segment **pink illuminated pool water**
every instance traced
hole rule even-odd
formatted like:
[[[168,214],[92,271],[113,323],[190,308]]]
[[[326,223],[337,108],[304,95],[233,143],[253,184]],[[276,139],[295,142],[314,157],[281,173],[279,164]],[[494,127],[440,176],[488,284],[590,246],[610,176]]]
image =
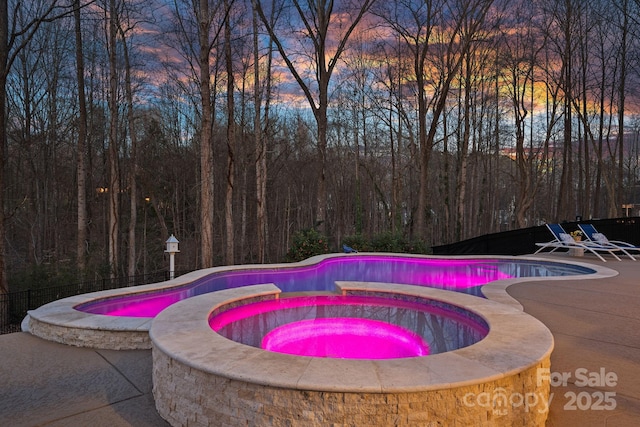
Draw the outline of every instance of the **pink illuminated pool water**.
[[[357,359],[382,359],[424,356],[429,354],[429,346],[419,335],[405,328],[382,321],[357,318],[323,318],[304,320],[283,325],[272,330],[265,335],[262,341],[261,347],[266,350],[289,354],[306,356]]]
[[[396,295],[392,298],[375,295],[317,295],[260,301],[217,311],[210,316],[209,325],[215,331],[231,340],[267,350],[290,354],[320,357],[376,359],[415,357],[444,352],[471,345],[485,337],[488,332],[488,325],[480,317],[463,308],[440,302]]]
[[[167,289],[143,293],[136,291],[135,287],[129,289],[130,293],[120,296],[96,300],[76,306],[77,311],[113,316],[145,317],[152,318],[167,307],[183,299],[220,290],[256,284],[273,283],[284,292],[317,291],[334,291],[336,281],[363,281],[418,285],[451,290],[481,296],[480,287],[489,282],[516,277],[539,277],[594,273],[591,269],[568,264],[527,260],[501,259],[440,259],[387,255],[357,255],[328,257],[311,266],[295,264],[290,267],[255,266],[241,270],[218,271],[187,284]]]

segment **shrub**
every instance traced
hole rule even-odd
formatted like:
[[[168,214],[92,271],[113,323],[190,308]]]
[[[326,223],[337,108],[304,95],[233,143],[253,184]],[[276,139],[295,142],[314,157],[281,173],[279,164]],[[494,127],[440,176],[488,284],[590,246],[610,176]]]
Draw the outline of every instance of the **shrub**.
[[[360,252],[369,252],[373,251],[370,243],[365,237],[360,234],[356,234],[358,235],[345,236],[343,242],[343,243]]]
[[[431,248],[427,246],[425,242],[421,240],[417,239],[413,239],[404,243],[404,252],[414,254],[431,254],[432,252]]]
[[[315,255],[329,253],[328,241],[326,237],[313,228],[294,232],[291,246],[290,246],[285,259],[289,262],[294,262],[303,260]]]
[[[385,232],[373,236],[370,240],[359,234],[344,237],[343,243],[360,252],[381,252],[400,253],[427,254],[431,253],[430,249],[422,240],[416,239],[408,241],[401,235],[389,232]]]
[[[404,244],[402,236],[390,232],[386,232],[374,236],[371,240],[371,246],[375,252],[384,252],[399,253],[404,251]]]

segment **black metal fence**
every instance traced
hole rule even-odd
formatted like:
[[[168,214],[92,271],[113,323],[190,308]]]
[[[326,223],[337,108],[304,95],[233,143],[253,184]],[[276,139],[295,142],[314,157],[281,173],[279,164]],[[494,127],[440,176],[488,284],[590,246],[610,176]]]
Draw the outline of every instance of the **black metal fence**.
[[[538,248],[535,243],[549,242],[554,238],[545,225],[520,229],[505,232],[489,234],[446,245],[432,247],[434,255],[514,255],[533,254]],[[640,245],[640,217],[625,217],[623,218],[599,219],[580,221],[580,223],[589,223],[594,225],[598,231],[606,235],[608,239],[624,241],[636,245]],[[578,229],[578,222],[563,222],[562,226],[568,233]]]
[[[165,281],[169,279],[169,271],[160,271],[150,274],[116,278],[108,278],[60,286],[35,289],[0,294],[0,334],[16,332],[21,330],[20,324],[26,315],[28,310],[32,310],[50,302],[63,298],[81,294],[106,290],[147,284]]]

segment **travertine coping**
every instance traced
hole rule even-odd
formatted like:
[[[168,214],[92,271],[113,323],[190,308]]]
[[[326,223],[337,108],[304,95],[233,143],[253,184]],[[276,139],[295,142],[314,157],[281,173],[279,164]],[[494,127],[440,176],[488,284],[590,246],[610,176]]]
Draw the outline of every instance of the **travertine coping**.
[[[508,305],[522,311],[523,307],[518,301],[507,293],[507,288],[513,284],[529,282],[539,282],[541,281],[550,282],[566,280],[587,279],[599,279],[616,276],[620,273],[614,270],[604,266],[571,260],[563,259],[562,260],[532,256],[522,256],[514,259],[522,259],[536,261],[556,262],[584,267],[594,270],[594,273],[582,275],[562,276],[528,277],[513,278],[494,281],[487,284],[482,287],[482,293],[487,299]],[[504,257],[496,257],[500,260]]]
[[[299,263],[283,264],[224,266],[194,271],[169,281],[146,285],[84,294],[58,300],[42,306],[35,310],[31,310],[23,322],[23,330],[27,330],[33,334],[47,340],[83,347],[111,349],[148,349],[152,347],[148,334],[153,318],[111,316],[88,313],[76,310],[76,306],[96,300],[180,287],[211,274],[227,271],[268,268],[288,268],[313,265],[329,258],[351,256],[343,254],[330,254],[313,257]],[[596,273],[580,276],[526,277],[502,280],[485,285],[481,290],[488,299],[506,304],[522,310],[521,305],[506,293],[506,288],[512,284],[528,281],[538,281],[573,280],[579,277],[590,279],[615,276],[618,272],[602,266],[566,260],[561,261],[566,264],[574,264],[594,269]],[[551,262],[558,261],[540,257],[512,257],[490,256],[428,257],[417,255],[373,253],[362,253],[358,255],[383,255],[390,256],[441,259],[510,259],[516,261],[520,259]]]
[[[220,291],[183,300],[167,308],[155,318],[150,333],[155,351],[163,353],[170,358],[193,369],[217,376],[264,386],[301,390],[378,393],[383,392],[409,392],[446,389],[487,382],[517,374],[549,358],[553,347],[553,335],[540,321],[521,311],[492,301],[460,293],[416,286],[375,283],[339,282],[338,288],[345,294],[379,293],[384,294],[398,294],[443,302],[468,309],[481,317],[488,323],[490,330],[486,337],[473,345],[453,351],[422,357],[379,360],[358,360],[305,357],[271,352],[234,342],[213,331],[208,324],[211,313],[227,304],[236,303],[244,299],[263,298],[277,298],[280,291],[275,285],[258,285]]]

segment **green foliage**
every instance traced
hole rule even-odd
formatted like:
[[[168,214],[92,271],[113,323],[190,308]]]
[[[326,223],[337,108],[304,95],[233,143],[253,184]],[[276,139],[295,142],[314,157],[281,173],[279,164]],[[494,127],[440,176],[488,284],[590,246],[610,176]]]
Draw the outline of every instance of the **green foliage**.
[[[348,236],[344,237],[343,243],[360,252],[372,252],[373,250],[370,243],[364,236],[360,234]]]
[[[347,236],[343,239],[343,243],[351,247],[359,252],[381,252],[400,253],[427,254],[431,253],[430,249],[422,240],[407,240],[401,235],[388,232],[375,235],[370,239],[360,234]],[[286,261],[291,262],[295,262],[303,260],[313,256],[330,252],[327,237],[312,228],[299,231],[294,233],[291,245],[286,256]]]
[[[404,246],[403,237],[397,234],[394,234],[390,232],[385,232],[380,234],[373,236],[371,240],[371,246],[375,252],[385,252],[398,253],[403,252]]]
[[[345,237],[343,242],[347,245],[360,252],[381,252],[400,253],[427,254],[431,253],[430,249],[422,240],[406,240],[402,235],[389,232],[374,235],[370,240],[359,234]]]
[[[315,255],[329,253],[328,241],[327,237],[323,235],[316,230],[311,228],[294,233],[292,243],[286,256],[286,260],[289,262],[294,262],[303,260]]]
[[[415,239],[404,242],[404,253],[419,254],[432,254],[432,251],[430,247],[428,247],[424,241],[419,239]]]

